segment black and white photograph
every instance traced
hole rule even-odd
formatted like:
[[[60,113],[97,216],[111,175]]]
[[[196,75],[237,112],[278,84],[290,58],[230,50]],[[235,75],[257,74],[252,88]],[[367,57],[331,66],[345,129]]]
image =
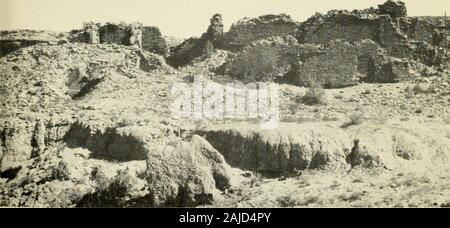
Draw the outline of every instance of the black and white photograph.
[[[204,215],[196,215],[187,210],[174,217],[177,223],[252,223],[268,223],[278,214],[263,209],[294,208],[450,208],[450,18],[450,1],[443,0],[87,0],[0,0],[0,208],[154,208],[201,209]],[[254,213],[223,213],[221,218],[206,213],[218,209],[252,209]]]

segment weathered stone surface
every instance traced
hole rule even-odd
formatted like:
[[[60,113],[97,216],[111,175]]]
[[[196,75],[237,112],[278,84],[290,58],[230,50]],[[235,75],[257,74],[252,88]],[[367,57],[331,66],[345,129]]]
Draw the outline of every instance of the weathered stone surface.
[[[449,149],[450,141],[445,136],[446,127],[434,124],[432,129],[428,128],[423,124],[412,125],[404,124],[397,124],[393,126],[356,126],[344,131],[335,125],[322,123],[281,123],[277,128],[269,130],[260,129],[257,125],[245,125],[240,124],[218,125],[201,131],[209,142],[224,156],[226,161],[232,166],[247,170],[255,171],[272,175],[284,175],[296,170],[332,168],[336,170],[359,166],[367,168],[383,167],[391,169],[412,166],[420,163],[423,167],[416,167],[422,169],[432,168],[436,166],[444,166],[450,159]]]
[[[434,46],[445,47],[447,37],[445,33],[446,22],[449,29],[450,25],[450,21],[445,22],[444,18],[434,17],[407,17],[405,18],[400,18],[399,23],[402,32],[408,36],[408,38],[413,39],[417,41],[421,41],[426,42]],[[448,41],[446,45],[450,44]]]
[[[295,170],[312,169],[331,167],[347,167],[345,159],[350,152],[353,145],[347,134],[341,130],[332,128],[322,124],[294,124],[282,123],[277,129],[267,130],[259,129],[258,125],[242,126],[244,125],[219,126],[200,132],[205,134],[208,141],[224,156],[226,161],[232,166],[247,170],[255,171],[264,173],[281,175]]]
[[[219,41],[220,38],[221,40],[224,30],[223,32],[224,27],[223,23],[222,16],[221,14],[215,14],[210,20],[210,24],[206,33],[206,35],[208,38],[214,44],[212,45],[217,45]]]
[[[208,28],[206,33],[203,33],[201,37],[197,38],[193,37],[186,40],[182,43],[172,48],[170,52],[171,54],[167,59],[167,63],[172,66],[179,67],[185,65],[189,63],[194,59],[203,56],[207,57],[212,53],[214,49],[221,46],[221,40],[223,32],[223,28],[222,17],[220,14],[215,14],[210,20],[210,24]]]
[[[401,81],[411,80],[412,76],[409,72],[410,67],[408,62],[389,57],[384,49],[371,40],[363,40],[352,44],[337,40],[339,41],[333,41],[320,48],[316,55],[312,57],[299,62],[294,67],[294,78],[289,74],[287,81],[296,85],[307,85],[312,81],[317,82],[326,87],[333,88],[347,86],[362,82],[368,82],[389,83]]]
[[[414,206],[436,207],[448,195],[450,150],[448,103],[449,71],[448,59],[442,62],[439,36],[434,33],[443,27],[437,23],[439,19],[394,17],[373,8],[336,15],[345,25],[331,26],[330,32],[353,32],[355,37],[338,34],[339,40],[320,29],[323,21],[317,20],[320,43],[302,43],[290,35],[266,36],[272,32],[257,32],[265,25],[258,25],[249,37],[254,40],[242,47],[226,50],[221,16],[215,15],[199,46],[199,55],[186,55],[193,60],[179,69],[166,68],[163,56],[153,53],[165,50],[158,28],[142,29],[142,49],[139,43],[139,26],[124,25],[127,35],[121,29],[106,36],[113,44],[102,43],[95,23],[74,43],[68,43],[64,33],[54,35],[38,32],[9,32],[2,32],[0,38],[12,43],[14,48],[0,60],[0,207],[97,207],[204,206],[214,200],[217,206],[351,206]],[[249,82],[272,80],[279,82],[279,101],[280,126],[272,130],[262,130],[257,118],[248,121],[227,118],[194,120],[174,117],[170,107],[180,95],[171,93],[174,84],[181,83],[190,87],[195,74],[202,74],[204,81],[225,89],[237,78]],[[338,87],[360,84],[344,88],[322,89],[317,93],[306,87],[310,80],[319,81],[323,86]],[[32,40],[36,34],[36,40],[56,39],[26,47],[20,40]],[[305,97],[316,93],[320,104],[310,106]],[[168,47],[178,46],[179,40],[162,37]],[[248,170],[243,172],[225,164],[226,159],[234,166]],[[235,78],[217,74],[222,68]],[[199,137],[195,133],[206,136],[211,144]],[[184,49],[195,47],[196,39]],[[410,176],[409,172],[419,172],[418,176]],[[267,178],[266,174],[281,178]],[[240,93],[235,99],[244,98]]]
[[[152,148],[147,159],[147,169],[146,173],[149,186],[150,195],[155,206],[167,205],[176,206],[196,206],[202,204],[207,204],[214,200],[214,196],[218,193],[217,189],[224,190],[230,186],[230,175],[229,171],[230,167],[226,163],[222,155],[216,150],[204,139],[197,135],[194,135],[190,142],[180,142],[176,147],[166,146],[160,146]]]
[[[133,23],[131,24],[130,25],[130,30],[129,45],[132,46],[139,48],[142,48],[142,24],[140,23]]]
[[[145,160],[149,149],[146,145],[146,138],[135,134],[137,133],[133,129],[123,128],[115,128],[97,129],[79,122],[72,124],[72,125],[64,137],[64,140],[67,145],[72,148],[80,147],[89,149],[92,153],[92,157],[110,161],[120,161]]]
[[[158,27],[150,26],[143,26],[142,23],[136,22],[129,24],[122,23],[118,24],[111,23],[107,23],[103,25],[99,23],[89,22],[90,23],[84,23],[82,30],[75,30],[71,31],[71,35],[69,37],[70,42],[77,42],[95,44],[101,43],[110,44],[116,44],[141,48],[146,51],[166,56],[169,54],[168,46]]]
[[[373,40],[388,50],[389,54],[400,57],[405,57],[400,55],[402,50],[400,44],[406,43],[407,39],[405,35],[401,33],[399,29],[395,25],[393,21],[389,16],[373,14],[366,14],[356,11],[330,11],[325,15],[317,14],[306,21],[299,26],[297,37],[300,43],[326,43],[332,40],[339,39],[351,42],[367,39]]]
[[[393,20],[391,16],[370,11],[365,10],[359,11],[338,11],[334,10],[329,12],[325,15],[317,14],[301,24],[298,28],[297,38],[300,43],[310,43],[323,44],[333,40],[339,39],[351,42],[360,40],[369,39],[374,41],[387,50],[388,55],[399,58],[404,58],[413,59],[429,65],[438,65],[443,63],[444,54],[442,50],[437,49],[436,47],[419,45],[414,40],[410,40],[407,34],[403,33],[399,21]]]
[[[283,76],[291,70],[291,65],[295,63],[297,57],[295,53],[297,45],[297,42],[294,37],[287,35],[285,36],[277,36],[253,42],[236,55],[235,57],[230,59],[224,64],[222,73],[232,76],[245,82],[264,81],[273,81]]]
[[[299,44],[290,36],[283,37],[274,37],[252,43],[235,57],[228,61],[224,66],[224,73],[233,76],[246,82],[255,81],[278,81],[300,86],[308,86],[313,82],[319,83],[323,86],[330,88],[343,87],[352,85],[362,82],[374,82],[385,83],[403,81],[412,79],[410,72],[410,62],[399,59],[389,57],[385,50],[372,40],[364,40],[356,42],[353,44],[339,40],[332,41],[323,45]]]
[[[239,50],[243,48],[252,42],[258,40],[266,38],[273,36],[295,34],[297,27],[297,23],[289,15],[283,14],[277,15],[264,15],[257,18],[245,18],[233,24],[230,29],[225,35],[224,40],[224,45],[226,49],[235,50]]]
[[[450,141],[442,132],[446,132],[446,127],[433,124],[433,128],[428,128],[423,124],[398,124],[394,127],[388,126],[373,128],[367,128],[363,126],[356,128],[353,133],[354,141],[354,145],[351,152],[347,158],[347,160],[353,167],[357,166],[361,166],[366,168],[383,167],[390,169],[397,169],[403,167],[412,166],[420,162],[421,165],[416,167],[416,169],[428,169],[438,167],[449,161],[450,157],[449,151]]]
[[[385,3],[378,6],[380,15],[381,14],[387,14],[393,19],[401,17],[406,17],[407,15],[407,9],[405,3],[401,1],[397,1],[389,0],[385,2]]]
[[[12,118],[7,121],[3,121],[0,125],[0,171],[2,172],[6,170],[25,166],[33,158],[38,156],[44,152],[48,147],[56,142],[61,141],[65,133],[69,130],[70,124],[70,120],[66,119],[39,119],[26,122],[22,120]]]
[[[142,48],[147,51],[151,52],[165,56],[165,57],[169,55],[170,50],[168,45],[166,41],[162,35],[159,28],[152,26],[146,26],[142,27]]]
[[[83,28],[80,30],[72,30],[70,33],[69,38],[68,38],[70,42],[76,42],[87,43],[96,44],[100,43],[100,37],[99,30],[102,24],[98,23],[90,22],[86,22],[84,23],[83,24]]]

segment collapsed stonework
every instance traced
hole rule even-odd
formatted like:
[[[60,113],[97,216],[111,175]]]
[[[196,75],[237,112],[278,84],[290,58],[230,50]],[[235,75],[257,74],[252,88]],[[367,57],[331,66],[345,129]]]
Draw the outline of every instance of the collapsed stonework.
[[[374,82],[385,83],[409,80],[413,77],[410,71],[412,62],[390,57],[385,50],[372,40],[364,40],[358,41],[352,44],[341,40],[334,40],[322,45],[306,44],[300,44],[291,36],[278,36],[254,42],[246,48],[235,57],[223,65],[224,73],[235,77],[244,81],[275,81],[287,83],[299,86],[309,86],[312,82],[319,83],[326,87],[332,88],[349,86],[362,82]],[[268,58],[274,61],[261,63],[262,62],[257,60],[267,60]],[[267,52],[259,52],[256,50],[271,50]]]
[[[378,6],[380,15],[381,14],[388,14],[391,18],[396,19],[394,18],[406,17],[407,15],[407,9],[404,2],[388,0],[383,4],[381,4]]]
[[[443,19],[428,17],[403,17],[405,18],[400,18],[399,23],[401,31],[409,37],[407,38],[413,39],[417,41],[423,41],[430,44],[434,46],[443,47],[450,44],[450,42],[445,42],[449,38],[449,34],[445,34],[445,27],[450,28],[450,21],[445,22]]]
[[[325,45],[334,40],[340,40],[352,43],[363,40],[371,40],[377,43],[380,47],[385,49],[387,55],[397,58],[417,61],[428,66],[437,66],[445,63],[445,51],[439,48],[445,45],[446,37],[443,31],[446,24],[439,20],[416,19],[407,17],[407,10],[404,3],[390,0],[376,8],[350,11],[344,10],[333,10],[324,15],[318,13],[304,22],[300,23],[293,21],[290,16],[284,14],[276,15],[264,15],[257,18],[245,18],[233,24],[228,32],[223,33],[222,18],[214,16],[211,20],[211,24],[207,32],[203,34],[201,38],[192,38],[173,48],[173,53],[168,59],[169,64],[178,67],[190,63],[193,59],[206,55],[215,49],[221,49],[236,52],[241,56],[249,53],[248,49],[243,51],[246,47],[254,45],[256,41],[267,39],[274,36],[294,35],[300,44]]]
[[[415,26],[408,26],[408,19],[405,18],[406,14],[406,10],[403,3],[389,1],[383,5],[380,5],[378,10],[374,9],[348,11],[344,10],[333,10],[324,15],[317,14],[301,24],[298,28],[297,37],[300,43],[312,43],[323,44],[331,41],[337,39],[353,42],[360,40],[369,39],[374,41],[387,50],[388,54],[395,57],[413,59],[429,65],[438,65],[443,63],[444,54],[443,51],[431,45],[440,41],[433,41],[427,45],[422,45],[410,38],[423,36],[423,32],[419,35],[415,36],[414,32],[404,33],[403,31],[410,30],[414,30]],[[421,38],[418,40],[430,42],[430,39]],[[434,39],[439,39],[437,34]]]
[[[224,35],[224,44],[226,49],[233,50],[239,50],[251,43],[251,42],[269,37],[278,35],[282,35],[295,34],[298,24],[289,15],[283,14],[275,15],[269,14],[271,15],[264,15],[257,18],[246,18],[242,19],[235,23],[231,26],[229,31]]]
[[[95,44],[101,43],[100,42],[99,27],[100,29],[101,25],[100,23],[89,22],[85,22],[84,24],[83,22],[83,28],[80,30],[75,30],[71,31],[71,35],[69,37],[69,41],[72,42],[77,42]]]
[[[101,43],[107,43],[124,45],[131,46],[136,46],[141,48],[142,32],[142,24],[138,23],[133,23],[129,25],[123,24],[124,23],[119,24],[107,23],[107,24],[99,28],[100,40]]]
[[[172,48],[171,51],[171,55],[167,58],[167,62],[171,65],[177,67],[185,65],[191,62],[192,60],[201,56],[207,56],[211,54],[214,49],[221,46],[221,38],[223,33],[223,29],[222,16],[219,14],[215,14],[210,20],[210,24],[208,28],[206,33],[202,34],[201,38],[195,38],[195,37],[188,39],[179,45]]]
[[[0,172],[3,172],[7,170],[25,166],[29,160],[42,154],[49,147],[55,143],[63,139],[65,132],[69,131],[70,124],[70,120],[66,119],[60,119],[54,122],[40,119],[28,122],[10,121],[12,122],[6,121],[0,124]]]
[[[167,45],[159,29],[159,28],[151,26],[144,26],[140,23],[136,22],[129,24],[121,23],[117,24],[113,23],[109,23],[103,24],[90,22],[85,24],[81,30],[73,30],[69,36],[70,42],[77,42],[95,44],[101,43],[110,44],[114,44],[137,47],[137,48],[165,56],[169,54]]]
[[[224,27],[222,17],[223,16],[219,14],[215,14],[210,20],[210,24],[205,35],[213,44],[213,45],[218,46],[221,38],[223,34]]]
[[[162,55],[166,58],[170,53],[169,47],[166,41],[162,36],[160,29],[156,27],[152,26],[143,26],[142,29],[142,49],[150,52]]]
[[[231,166],[246,170],[256,171],[269,176],[285,176],[300,170],[313,169],[330,169],[335,170],[341,168],[346,169],[359,166],[366,168],[383,167],[391,169],[409,165],[420,160],[428,169],[440,165],[446,165],[450,158],[449,154],[444,152],[450,148],[449,139],[442,135],[436,135],[426,130],[426,124],[420,124],[413,126],[403,123],[398,125],[378,126],[374,128],[363,126],[356,126],[354,130],[346,131],[327,123],[282,123],[277,128],[269,130],[260,129],[257,125],[218,125],[199,131],[213,147],[220,151]],[[433,129],[442,129],[446,126],[433,124]],[[428,138],[440,138],[430,143]]]
[[[228,32],[224,33],[223,28],[222,16],[220,14],[216,14],[211,19],[207,32],[203,34],[200,38],[191,38],[179,45],[173,48],[167,61],[173,66],[180,66],[185,65],[194,59],[203,55],[209,55],[213,49],[218,49],[234,51],[239,51],[252,42],[272,36],[279,35],[295,34],[296,29],[298,25],[291,17],[285,14],[275,15],[264,15],[257,18],[245,18],[233,24]]]

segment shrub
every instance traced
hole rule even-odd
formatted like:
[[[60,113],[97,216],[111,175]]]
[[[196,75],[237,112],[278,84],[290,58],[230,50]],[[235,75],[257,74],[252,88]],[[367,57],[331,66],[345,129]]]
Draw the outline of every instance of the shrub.
[[[322,104],[324,102],[324,98],[325,92],[321,85],[317,83],[311,83],[311,85],[309,89],[308,89],[306,93],[303,97],[303,103],[307,104],[308,105]]]
[[[291,196],[281,196],[279,197],[275,200],[279,203],[280,207],[293,207],[297,205],[297,204],[296,200],[292,199]]]
[[[344,128],[354,125],[358,125],[362,123],[363,121],[363,117],[362,115],[357,113],[354,113],[349,116],[349,121],[345,122],[342,126]]]

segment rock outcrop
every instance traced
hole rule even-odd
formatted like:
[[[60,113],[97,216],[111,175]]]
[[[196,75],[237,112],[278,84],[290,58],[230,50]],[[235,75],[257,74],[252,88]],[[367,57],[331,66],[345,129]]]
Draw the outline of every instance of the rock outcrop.
[[[272,176],[285,175],[299,170],[312,169],[348,169],[354,167],[399,169],[404,168],[431,169],[445,166],[450,160],[450,139],[446,137],[446,127],[441,125],[433,124],[433,128],[428,128],[423,124],[417,124],[405,123],[387,126],[356,126],[344,131],[334,124],[308,123],[301,124],[289,123],[282,123],[276,129],[270,130],[259,129],[258,125],[218,125],[201,131],[209,142],[222,153],[226,160],[231,166],[258,172]]]
[[[351,152],[353,144],[351,140],[342,130],[334,129],[325,125],[308,125],[286,124],[282,123],[278,128],[270,130],[260,130],[257,125],[243,126],[218,126],[201,132],[206,138],[216,149],[222,153],[226,160],[231,166],[240,168],[246,170],[254,171],[271,175],[282,175],[297,170],[322,168],[331,167],[344,167],[348,166],[345,160],[347,155]]]
[[[174,147],[169,146],[153,147],[147,158],[147,169],[146,173],[149,186],[150,195],[155,206],[167,205],[176,206],[194,206],[211,203],[217,195],[218,190],[224,190],[231,186],[231,175],[230,168],[226,163],[222,155],[216,150],[204,139],[197,135],[194,135],[190,142],[181,142]]]
[[[116,128],[99,129],[79,123],[73,123],[70,128],[59,129],[60,133],[56,136],[52,136],[50,128],[40,131],[42,139],[45,143],[35,148],[46,148],[39,154],[34,155],[30,154],[21,160],[20,166],[8,167],[15,164],[12,145],[9,141],[5,142],[7,146],[6,155],[3,160],[7,165],[1,173],[1,178],[10,178],[10,182],[0,188],[0,205],[40,207],[54,206],[59,207],[119,207],[186,206],[195,206],[210,203],[220,197],[220,192],[230,187],[235,183],[233,178],[238,175],[225,161],[222,155],[200,136],[194,135],[190,142],[179,142],[174,146],[164,146],[156,142],[151,136],[153,130],[146,127]],[[22,150],[17,155],[25,156]],[[33,141],[38,136],[31,136]],[[29,136],[21,132],[24,137]]]
[[[230,206],[313,205],[361,206],[362,201],[383,203],[368,206],[396,205],[397,199],[404,203],[414,202],[401,199],[414,193],[419,206],[437,206],[428,191],[445,198],[449,177],[450,145],[448,105],[449,91],[449,61],[443,53],[446,41],[441,18],[408,18],[403,3],[389,1],[378,8],[354,11],[332,11],[325,15],[316,15],[300,25],[285,15],[268,15],[253,19],[243,19],[224,34],[222,17],[217,14],[211,18],[209,27],[201,37],[182,41],[162,35],[158,28],[132,24],[105,24],[87,23],[83,29],[70,34],[32,31],[1,32],[0,91],[0,207],[111,207],[202,206],[213,203]],[[203,74],[203,98],[209,98],[206,90],[209,84],[227,93],[224,101],[228,106],[233,99],[237,109],[245,108],[245,117],[238,114],[237,118],[199,119],[175,116],[172,108],[181,93],[174,93],[174,84],[196,89],[194,74]],[[228,89],[236,79],[245,82],[269,81],[279,83],[278,88],[279,102],[269,99],[280,118],[279,126],[272,129],[262,129],[251,113],[257,101],[259,116],[265,102],[250,100],[250,94]],[[433,179],[407,179],[411,171],[425,174]],[[385,197],[393,192],[405,192],[395,200]],[[309,87],[313,81],[331,89]],[[165,57],[173,65],[179,69],[166,65]],[[373,193],[373,198],[365,198],[368,191]],[[277,199],[284,194],[289,198]],[[349,187],[358,192],[348,192]]]
[[[3,172],[12,169],[25,167],[31,159],[37,157],[45,152],[47,148],[62,140],[65,134],[69,129],[71,120],[62,118],[50,120],[41,119],[25,122],[21,120],[10,118],[9,121],[5,121],[0,124],[0,172]]]

